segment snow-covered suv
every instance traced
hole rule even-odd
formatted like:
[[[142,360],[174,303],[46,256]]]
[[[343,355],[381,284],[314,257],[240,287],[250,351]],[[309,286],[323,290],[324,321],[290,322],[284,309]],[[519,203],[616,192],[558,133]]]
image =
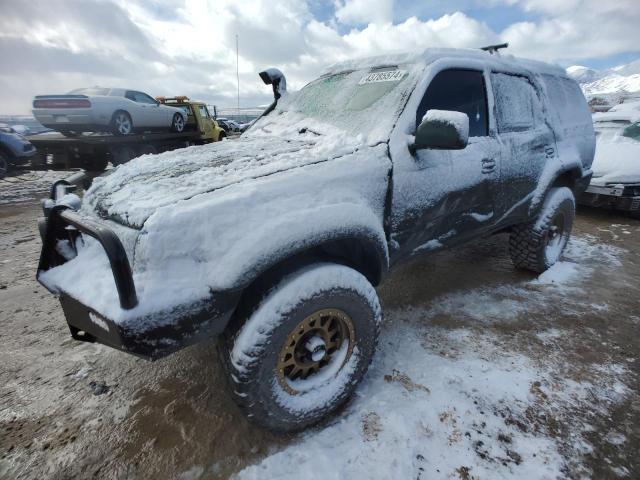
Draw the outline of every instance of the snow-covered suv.
[[[375,350],[382,314],[375,288],[395,265],[418,254],[434,251],[494,233],[511,231],[510,248],[515,266],[540,273],[558,260],[570,234],[574,217],[574,196],[589,184],[595,141],[587,104],[577,84],[559,68],[478,51],[429,49],[422,53],[380,57],[340,63],[293,95],[285,92],[283,76],[274,68],[260,74],[274,88],[276,102],[240,139],[139,158],[94,181],[81,203],[72,194],[45,204],[48,220],[38,275],[40,282],[58,295],[74,338],[95,341],[148,358],[158,358],[194,342],[219,335],[220,358],[228,373],[232,395],[253,420],[273,430],[295,430],[314,423],[346,401],[365,372]]]

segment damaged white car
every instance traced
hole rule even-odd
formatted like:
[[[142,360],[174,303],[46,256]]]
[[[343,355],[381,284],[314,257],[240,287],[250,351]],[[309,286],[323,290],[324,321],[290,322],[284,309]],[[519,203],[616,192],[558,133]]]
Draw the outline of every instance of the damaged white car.
[[[383,314],[374,287],[382,282],[392,268],[411,257],[509,230],[511,255],[517,267],[541,273],[558,260],[571,232],[575,205],[574,197],[589,184],[595,141],[587,104],[577,84],[559,67],[471,50],[428,49],[422,53],[386,56],[336,64],[296,94],[286,94],[283,75],[274,68],[260,74],[273,87],[276,101],[240,139],[141,157],[94,181],[79,207],[77,198],[56,194],[44,205],[47,218],[37,279],[60,298],[72,335],[78,340],[95,341],[147,358],[159,358],[192,343],[218,336],[222,362],[227,371],[233,397],[255,423],[276,430],[296,430],[315,423],[346,401],[366,371],[375,349]],[[66,192],[64,181],[51,190]]]
[[[593,206],[611,208],[629,213],[633,218],[640,218],[640,102],[631,102],[618,105],[607,112],[594,114],[593,117],[596,134],[596,151],[593,166],[593,179],[585,192],[579,199],[580,203]]]

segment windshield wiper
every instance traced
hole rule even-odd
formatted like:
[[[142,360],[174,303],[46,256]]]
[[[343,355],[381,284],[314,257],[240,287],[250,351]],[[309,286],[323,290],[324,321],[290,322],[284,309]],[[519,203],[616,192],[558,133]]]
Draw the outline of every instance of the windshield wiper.
[[[313,134],[317,136],[321,136],[322,134],[306,127],[304,127],[300,129],[298,133],[300,134],[304,134],[308,132]]]

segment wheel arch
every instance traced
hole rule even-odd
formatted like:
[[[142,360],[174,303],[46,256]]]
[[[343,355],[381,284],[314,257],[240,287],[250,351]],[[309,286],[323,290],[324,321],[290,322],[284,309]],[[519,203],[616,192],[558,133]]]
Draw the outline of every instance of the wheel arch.
[[[321,262],[332,262],[342,264],[354,269],[364,275],[373,286],[379,285],[388,270],[388,253],[386,247],[375,234],[368,235],[363,232],[359,234],[340,234],[316,243],[282,257],[277,258],[261,268],[257,269],[240,288],[242,292],[236,306],[236,312],[243,309],[243,306],[254,303],[253,299],[272,288],[285,276],[299,269],[311,264]]]
[[[540,181],[537,191],[532,200],[529,209],[529,215],[532,219],[538,213],[543,204],[545,199],[552,188],[560,187],[564,186],[569,188],[576,196],[578,192],[579,181],[583,176],[583,169],[577,164],[572,164],[560,169],[556,170],[550,175],[544,175]],[[544,179],[546,176],[546,182]]]
[[[547,191],[551,188],[558,187],[567,187],[571,189],[574,193],[577,186],[578,181],[582,176],[582,171],[577,167],[575,167],[559,172],[555,178],[551,183]]]
[[[4,155],[5,156],[8,163],[14,162],[16,158],[16,157],[13,151],[8,147],[2,143],[0,143],[0,153]]]

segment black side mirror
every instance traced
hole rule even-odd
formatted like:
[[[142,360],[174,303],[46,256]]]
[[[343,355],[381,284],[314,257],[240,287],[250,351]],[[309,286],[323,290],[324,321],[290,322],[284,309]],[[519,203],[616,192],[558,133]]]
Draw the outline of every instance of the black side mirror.
[[[453,111],[433,110],[428,110],[417,129],[415,137],[415,142],[412,146],[412,151],[423,149],[448,149],[453,150],[466,148],[468,143],[469,127],[469,119],[466,113]]]

